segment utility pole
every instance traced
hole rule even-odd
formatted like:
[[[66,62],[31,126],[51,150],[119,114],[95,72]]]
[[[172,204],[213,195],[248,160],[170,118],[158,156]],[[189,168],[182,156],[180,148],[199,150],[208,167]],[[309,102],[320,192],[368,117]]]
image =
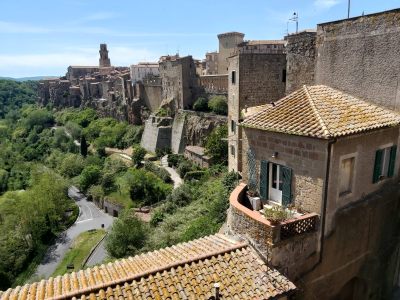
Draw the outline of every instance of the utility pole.
[[[351,0],[348,0],[348,13],[347,18],[351,17],[350,16],[350,10]]]

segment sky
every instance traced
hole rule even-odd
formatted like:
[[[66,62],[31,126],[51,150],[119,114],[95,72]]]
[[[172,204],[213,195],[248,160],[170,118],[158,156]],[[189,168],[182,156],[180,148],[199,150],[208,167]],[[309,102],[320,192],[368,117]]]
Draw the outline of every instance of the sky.
[[[182,56],[189,54],[198,59],[203,59],[207,51],[214,51],[218,49],[217,34],[230,31],[237,31],[245,33],[245,40],[264,39],[281,39],[288,32],[295,32],[295,22],[287,22],[296,11],[299,16],[299,30],[317,28],[315,24],[347,18],[348,0],[206,0],[196,1],[192,0],[148,1],[125,0],[0,0],[0,76],[13,77],[44,76],[64,76],[69,65],[98,65],[98,52],[100,43],[107,43],[112,64],[116,66],[126,66],[142,61],[157,61],[161,55],[178,53]],[[392,9],[400,7],[400,0],[351,0],[351,17]]]

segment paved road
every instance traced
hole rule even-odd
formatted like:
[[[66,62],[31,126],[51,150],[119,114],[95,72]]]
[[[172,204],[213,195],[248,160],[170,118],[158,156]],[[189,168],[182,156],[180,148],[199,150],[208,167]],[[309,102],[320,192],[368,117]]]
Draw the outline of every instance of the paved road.
[[[61,261],[71,245],[73,239],[81,233],[91,229],[97,229],[101,228],[101,224],[104,224],[105,229],[109,228],[113,221],[113,217],[105,213],[91,202],[87,201],[86,197],[78,192],[80,191],[75,187],[70,187],[68,191],[69,197],[75,200],[80,209],[80,214],[76,222],[72,226],[62,233],[54,245],[49,248],[45,257],[41,264],[38,267],[34,276],[41,278],[49,278],[55,270],[57,266]],[[100,263],[106,256],[106,252],[100,244],[99,248],[94,251],[93,255],[89,260],[92,265]]]

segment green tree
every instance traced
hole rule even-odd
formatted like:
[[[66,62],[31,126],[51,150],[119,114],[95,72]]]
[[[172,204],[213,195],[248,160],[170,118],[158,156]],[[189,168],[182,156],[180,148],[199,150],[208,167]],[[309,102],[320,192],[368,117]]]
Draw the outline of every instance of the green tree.
[[[101,177],[101,171],[100,167],[93,165],[89,165],[84,168],[80,176],[80,178],[79,183],[81,188],[85,191],[92,185],[94,185],[98,183]]]
[[[193,108],[196,111],[208,111],[209,109],[208,105],[208,101],[207,99],[203,97],[199,97],[194,103]]]
[[[80,141],[80,152],[83,157],[86,157],[88,152],[88,147],[85,136],[83,134]]]
[[[139,166],[143,160],[146,154],[146,150],[142,147],[138,145],[133,148],[132,157],[131,157],[134,164],[134,165]]]
[[[0,194],[6,191],[7,190],[8,178],[8,172],[6,170],[2,169],[0,169]]]
[[[59,168],[60,173],[64,176],[71,178],[80,175],[83,169],[84,169],[85,163],[84,159],[80,155],[71,153],[67,153],[69,154],[66,154]]]
[[[228,157],[228,141],[227,143],[228,132],[227,125],[223,125],[215,128],[208,137],[205,146],[207,154],[212,156],[213,162],[226,164]]]
[[[213,111],[214,113],[222,115],[227,115],[228,109],[227,101],[225,97],[223,96],[214,96],[209,100],[208,105],[209,109]]]
[[[145,224],[136,217],[132,211],[126,211],[116,220],[112,226],[112,228],[106,239],[106,248],[109,254],[116,258],[124,257],[129,255],[131,256],[137,254],[140,249],[142,248],[146,241],[148,234],[148,230]]]

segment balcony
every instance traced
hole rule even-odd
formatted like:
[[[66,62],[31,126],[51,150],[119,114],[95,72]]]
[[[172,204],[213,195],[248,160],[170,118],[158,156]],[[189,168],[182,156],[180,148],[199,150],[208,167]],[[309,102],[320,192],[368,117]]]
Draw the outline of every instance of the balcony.
[[[247,189],[247,185],[241,182],[230,195],[230,215],[228,223],[231,229],[236,233],[246,236],[250,239],[258,243],[266,243],[270,245],[275,245],[281,242],[300,236],[315,232],[318,230],[319,220],[319,215],[315,213],[308,213],[301,215],[297,214],[289,219],[273,224],[263,216],[263,214],[258,211],[252,210],[247,203],[247,198],[246,193]]]

